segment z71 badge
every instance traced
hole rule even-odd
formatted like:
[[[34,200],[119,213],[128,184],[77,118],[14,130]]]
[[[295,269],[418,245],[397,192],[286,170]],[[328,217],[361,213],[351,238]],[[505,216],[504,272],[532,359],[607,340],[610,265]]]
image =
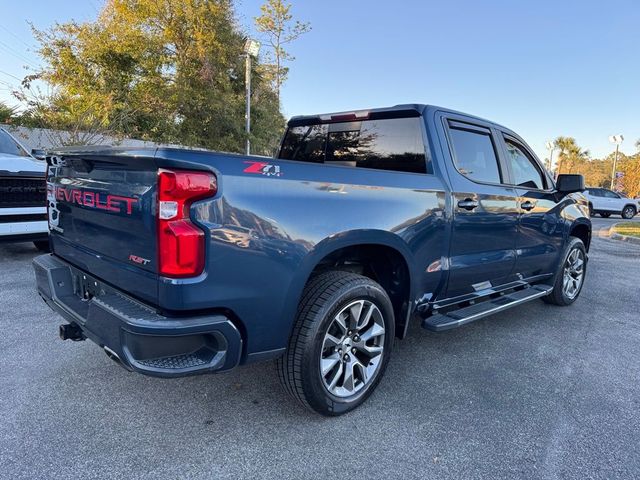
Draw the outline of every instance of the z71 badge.
[[[268,176],[274,176],[278,177],[282,175],[279,165],[275,165],[265,162],[245,161],[244,164],[251,164],[242,171],[245,173],[260,174]]]

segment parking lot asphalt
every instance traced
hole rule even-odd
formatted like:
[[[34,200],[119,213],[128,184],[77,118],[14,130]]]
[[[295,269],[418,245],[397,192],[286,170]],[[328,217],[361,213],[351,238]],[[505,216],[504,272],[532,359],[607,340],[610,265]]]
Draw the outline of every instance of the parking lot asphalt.
[[[38,254],[30,244],[0,245],[0,479],[139,478],[159,479],[170,478],[454,478],[625,479],[640,478],[640,246],[598,237],[596,233],[621,219],[596,219],[587,277],[582,295],[573,306],[564,309],[536,301],[454,330],[439,334],[423,331],[415,321],[407,339],[397,342],[385,377],[367,404],[341,418],[324,418],[307,412],[284,395],[271,363],[242,367],[226,374],[170,380],[153,379],[124,371],[91,342],[61,342],[56,335],[61,320],[37,297],[30,260]]]

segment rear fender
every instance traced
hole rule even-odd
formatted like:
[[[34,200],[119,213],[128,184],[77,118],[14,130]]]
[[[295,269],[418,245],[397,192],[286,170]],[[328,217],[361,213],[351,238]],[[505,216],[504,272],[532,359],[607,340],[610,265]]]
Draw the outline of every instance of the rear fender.
[[[361,245],[377,245],[389,247],[399,252],[407,264],[409,272],[409,294],[408,303],[409,307],[408,316],[413,310],[413,302],[417,289],[416,281],[418,277],[413,270],[412,255],[406,243],[399,237],[389,232],[378,230],[358,230],[342,232],[331,236],[321,241],[305,256],[291,282],[289,289],[284,312],[285,318],[292,319],[289,328],[289,336],[293,327],[298,306],[305,286],[315,268],[325,257],[343,248]],[[396,319],[396,323],[405,323],[407,318]]]

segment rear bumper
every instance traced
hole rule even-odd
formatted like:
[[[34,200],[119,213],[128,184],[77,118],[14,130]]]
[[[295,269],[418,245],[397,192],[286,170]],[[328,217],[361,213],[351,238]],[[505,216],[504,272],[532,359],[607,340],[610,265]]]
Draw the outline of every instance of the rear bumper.
[[[237,327],[225,316],[220,314],[188,317],[168,317],[160,315],[152,308],[131,298],[52,255],[43,255],[35,258],[33,262],[39,294],[50,307],[70,323],[77,325],[85,336],[100,346],[127,369],[148,375],[162,377],[173,377],[227,370],[239,364],[242,348],[242,339]]]

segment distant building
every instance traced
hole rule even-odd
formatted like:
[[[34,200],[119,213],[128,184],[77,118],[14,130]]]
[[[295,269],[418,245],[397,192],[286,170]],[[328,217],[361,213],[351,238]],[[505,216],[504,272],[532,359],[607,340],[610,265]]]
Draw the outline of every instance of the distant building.
[[[33,149],[42,149],[46,150],[76,143],[92,145],[107,145],[133,147],[152,147],[161,145],[153,142],[140,140],[123,138],[119,138],[111,136],[81,132],[75,134],[67,131],[56,130],[40,128],[31,128],[20,126],[0,124],[0,126],[4,128],[9,132],[29,151]],[[163,145],[178,147],[177,145]]]

